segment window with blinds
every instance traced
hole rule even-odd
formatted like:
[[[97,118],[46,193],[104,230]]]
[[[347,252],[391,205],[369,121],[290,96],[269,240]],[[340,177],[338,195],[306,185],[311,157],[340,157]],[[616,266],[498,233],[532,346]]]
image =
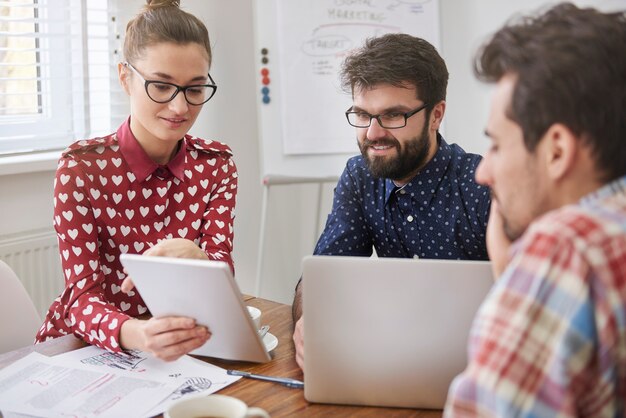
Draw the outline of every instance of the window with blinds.
[[[61,149],[75,140],[110,134],[128,114],[127,100],[117,80],[117,64],[120,59],[120,39],[113,2],[102,0],[12,0],[0,2],[0,156],[4,155]]]

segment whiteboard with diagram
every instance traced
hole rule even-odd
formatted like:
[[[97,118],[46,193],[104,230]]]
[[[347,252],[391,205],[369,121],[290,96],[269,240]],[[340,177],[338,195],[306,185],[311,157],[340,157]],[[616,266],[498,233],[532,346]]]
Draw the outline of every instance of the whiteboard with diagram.
[[[361,46],[366,38],[384,34],[402,32],[425,38],[439,49],[440,44],[439,23],[439,0],[255,0],[255,12],[259,99],[259,122],[262,156],[262,170],[266,175],[270,166],[273,174],[316,177],[339,175],[347,158],[358,153],[354,128],[348,125],[344,113],[351,104],[350,93],[341,89],[339,74],[342,61],[350,51]]]

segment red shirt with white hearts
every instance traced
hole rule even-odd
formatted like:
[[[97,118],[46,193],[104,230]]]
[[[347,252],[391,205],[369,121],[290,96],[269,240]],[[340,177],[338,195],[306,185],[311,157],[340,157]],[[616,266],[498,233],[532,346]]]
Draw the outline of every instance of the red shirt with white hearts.
[[[232,251],[234,208],[237,188],[237,174],[231,151],[227,145],[186,135],[179,143],[179,151],[166,166],[161,166],[152,161],[131,133],[129,119],[115,133],[106,137],[76,142],[62,153],[56,173],[54,192],[54,226],[57,234],[66,284],[63,292],[52,304],[44,322],[36,337],[36,343],[71,333],[91,344],[116,352],[120,351],[119,334],[122,323],[147,311],[142,298],[135,292],[126,295],[119,289],[125,275],[119,260],[120,253],[142,253],[163,239],[182,238],[193,240],[207,255],[209,259],[225,261],[233,268]]]

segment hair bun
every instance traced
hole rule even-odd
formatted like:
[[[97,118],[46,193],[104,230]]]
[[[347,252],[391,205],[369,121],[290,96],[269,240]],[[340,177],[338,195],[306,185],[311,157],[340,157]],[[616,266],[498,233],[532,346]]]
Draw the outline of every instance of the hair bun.
[[[180,0],[146,0],[147,4],[146,9],[154,9],[164,7],[180,7]]]

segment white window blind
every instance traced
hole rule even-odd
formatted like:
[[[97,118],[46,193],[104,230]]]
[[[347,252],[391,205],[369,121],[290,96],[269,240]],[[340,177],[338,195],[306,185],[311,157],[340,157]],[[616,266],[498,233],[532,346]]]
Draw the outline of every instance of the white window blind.
[[[14,154],[61,149],[76,140],[108,134],[115,130],[128,113],[127,100],[117,80],[117,64],[120,59],[120,36],[113,2],[102,0],[12,0],[0,2],[0,155]]]

